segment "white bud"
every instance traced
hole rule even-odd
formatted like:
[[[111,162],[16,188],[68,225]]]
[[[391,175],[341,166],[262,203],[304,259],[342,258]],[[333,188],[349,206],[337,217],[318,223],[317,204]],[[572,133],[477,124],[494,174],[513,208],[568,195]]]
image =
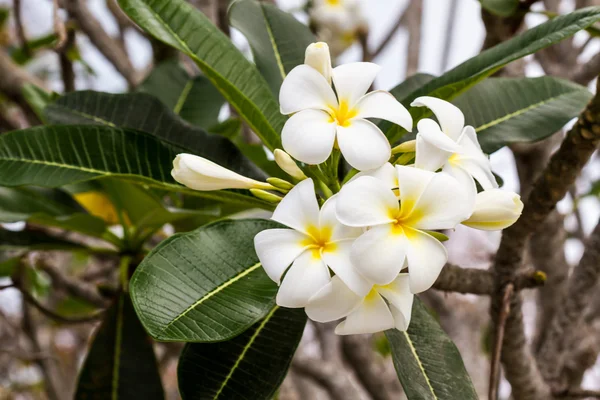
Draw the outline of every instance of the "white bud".
[[[270,190],[274,188],[269,184],[251,179],[238,174],[202,157],[189,154],[178,154],[173,162],[173,169],[171,173],[174,179],[178,182],[194,190],[206,191],[226,189],[249,189],[254,188]]]
[[[307,177],[297,165],[290,155],[284,151],[280,149],[275,149],[274,154],[275,160],[278,166],[285,172],[294,178],[300,181],[306,179]]]
[[[317,42],[309,45],[306,50],[305,55],[305,64],[310,66],[315,69],[325,77],[329,84],[331,84],[332,69],[330,53],[327,43],[323,42]]]
[[[489,189],[477,194],[476,199],[475,209],[470,218],[463,222],[463,224],[476,229],[485,230],[499,230],[504,229],[515,223],[520,216],[524,206],[519,195],[513,192],[496,189]]]

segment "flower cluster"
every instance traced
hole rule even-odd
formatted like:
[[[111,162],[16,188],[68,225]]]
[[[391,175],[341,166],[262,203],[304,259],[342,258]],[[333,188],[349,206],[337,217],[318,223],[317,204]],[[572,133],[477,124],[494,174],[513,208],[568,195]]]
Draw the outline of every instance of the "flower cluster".
[[[280,286],[275,302],[282,307],[303,308],[313,321],[326,322],[344,319],[335,329],[338,334],[371,333],[393,328],[406,330],[410,322],[413,296],[428,289],[434,284],[447,261],[447,251],[441,242],[447,238],[441,231],[453,230],[458,224],[485,230],[500,230],[514,223],[520,215],[523,205],[517,194],[498,189],[488,158],[482,151],[473,128],[465,125],[463,113],[450,103],[431,97],[420,97],[411,106],[430,108],[438,121],[426,118],[418,121],[416,140],[404,143],[392,149],[386,137],[369,118],[388,120],[411,132],[413,123],[410,113],[389,93],[382,91],[367,92],[379,70],[377,65],[369,63],[353,63],[332,68],[327,44],[315,43],[307,49],[305,63],[294,68],[285,79],[280,90],[281,113],[291,114],[282,131],[283,150],[276,150],[274,155],[278,165],[293,178],[295,184],[275,178],[260,182],[243,177],[196,156],[180,154],[174,162],[173,177],[181,183],[196,190],[214,190],[228,188],[244,188],[261,198],[279,202],[271,218],[285,227],[261,231],[254,239],[256,252],[268,276]],[[337,178],[339,154],[358,172],[340,187]],[[294,159],[304,163],[304,169],[299,168]],[[274,195],[274,191],[285,193],[284,198]]]

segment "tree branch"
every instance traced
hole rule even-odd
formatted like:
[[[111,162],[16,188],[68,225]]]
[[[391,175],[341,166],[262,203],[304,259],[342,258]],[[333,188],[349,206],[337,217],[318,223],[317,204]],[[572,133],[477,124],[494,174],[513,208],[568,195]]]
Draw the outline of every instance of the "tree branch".
[[[507,319],[510,312],[510,300],[514,292],[514,285],[510,283],[505,287],[502,302],[502,306],[496,327],[494,346],[492,354],[489,383],[489,400],[497,400],[498,396],[498,390],[500,378],[500,358],[504,336],[505,328]]]
[[[596,53],[589,61],[579,64],[572,72],[569,77],[572,80],[577,83],[584,85],[588,85],[590,81],[597,77],[600,72],[600,53]]]
[[[359,396],[346,375],[344,369],[334,364],[321,360],[298,356],[292,360],[292,369],[299,374],[310,378],[324,388],[330,395],[333,400],[361,400]]]

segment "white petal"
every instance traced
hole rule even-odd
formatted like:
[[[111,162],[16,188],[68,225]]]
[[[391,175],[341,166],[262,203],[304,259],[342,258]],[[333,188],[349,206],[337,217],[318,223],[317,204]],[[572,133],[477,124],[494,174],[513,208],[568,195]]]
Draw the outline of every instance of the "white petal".
[[[457,158],[455,164],[459,165],[468,171],[480,184],[485,190],[499,187],[491,170],[491,165],[487,156],[482,152],[478,142],[476,133],[473,127],[467,126],[463,131],[458,143],[461,147],[461,153]]]
[[[407,251],[409,282],[411,293],[420,293],[428,289],[434,284],[447,260],[447,252],[444,246],[436,239],[430,235],[420,231],[416,230],[405,229],[408,241]]]
[[[426,118],[418,121],[418,131],[424,139],[433,145],[452,154],[461,150],[460,146],[451,138],[443,133],[437,123],[430,119]]]
[[[330,115],[324,111],[308,109],[295,114],[286,121],[282,131],[282,144],[286,152],[296,159],[308,164],[319,164],[325,161],[331,153],[335,141],[336,125],[331,119]]]
[[[426,96],[415,99],[411,104],[411,106],[424,106],[429,108],[436,116],[441,126],[443,132],[455,141],[458,140],[464,126],[464,115],[456,106],[446,101],[437,98]]]
[[[378,90],[367,94],[361,98],[355,106],[358,111],[356,118],[377,118],[389,121],[399,125],[410,132],[412,129],[412,117],[406,108],[392,95],[388,92],[382,90]]]
[[[306,176],[289,154],[284,151],[280,149],[275,149],[273,154],[274,154],[275,161],[280,168],[285,172],[291,176],[299,181],[306,179]]]
[[[436,171],[445,164],[452,153],[445,151],[425,140],[422,134],[418,132],[416,139],[416,149],[415,166],[416,168],[430,171]]]
[[[479,143],[477,134],[475,130],[472,126],[465,126],[457,142],[461,147],[462,152],[468,156],[486,155],[483,152]]]
[[[358,272],[369,281],[376,284],[383,285],[388,284],[396,278],[404,263],[407,243],[402,229],[398,231],[390,224],[371,228],[353,242],[351,257],[354,265]]]
[[[452,163],[447,163],[443,168],[443,172],[447,173],[457,180],[462,188],[464,189],[467,196],[467,201],[472,210],[475,206],[475,202],[477,193],[477,189],[475,181],[471,174],[463,168]]]
[[[513,224],[519,217],[523,209],[523,204],[518,194],[511,192],[498,189],[489,189],[477,194],[476,201],[475,210],[469,219],[463,222],[463,224],[473,228],[484,230],[501,230]]]
[[[289,266],[307,247],[303,242],[310,238],[306,235],[291,229],[270,229],[259,232],[254,239],[255,250],[260,261],[268,276],[275,282],[279,284],[282,275]]]
[[[354,311],[347,316],[345,320],[338,325],[335,330],[336,334],[340,335],[373,333],[380,332],[394,327],[394,319],[387,305],[381,296],[375,291],[366,296],[361,305],[357,307]]]
[[[389,223],[394,221],[392,215],[397,214],[399,208],[398,201],[392,190],[389,189],[386,184],[376,178],[365,176],[348,183],[343,186],[338,196],[336,210],[339,221],[348,226],[360,227],[364,227]]]
[[[473,204],[470,202],[467,188],[463,187],[458,181],[448,174],[442,172],[435,175],[424,190],[414,206],[414,213],[409,218],[408,224],[414,228],[430,230],[437,229],[452,229],[458,224],[468,218],[471,214],[473,210]]]
[[[312,179],[306,179],[295,186],[281,201],[276,208],[273,214],[272,219],[298,231],[308,234],[319,226],[319,209]]]
[[[362,234],[362,229],[354,227],[347,226],[341,223],[337,218],[336,212],[338,195],[334,195],[327,200],[323,205],[320,211],[320,230],[330,230],[331,232],[330,241],[336,241],[346,239],[354,239]]]
[[[360,172],[351,178],[349,182],[351,182],[357,179],[362,176],[370,176],[382,181],[391,189],[395,189],[399,187],[398,180],[398,176],[395,167],[389,162],[376,169],[364,171]]]
[[[415,205],[426,187],[436,174],[433,172],[406,166],[396,165],[396,169],[398,176],[402,216],[406,217],[412,212]]]
[[[391,156],[391,147],[389,142],[385,136],[376,125],[367,120],[359,119],[353,119],[348,127],[340,126],[337,127],[337,136],[338,144],[343,155],[347,162],[353,167],[359,170],[366,170],[378,168],[387,162]]]
[[[330,277],[329,271],[319,255],[318,250],[307,250],[296,259],[286,274],[280,287],[276,297],[276,302],[279,306],[291,308],[305,307],[308,303],[309,299],[330,282]]]
[[[313,43],[308,46],[305,52],[305,59],[304,63],[310,66],[319,72],[326,79],[329,84],[331,84],[331,79],[332,69],[330,52],[327,43],[321,42],[316,42],[318,43]]]
[[[314,109],[327,110],[332,106],[337,106],[337,100],[334,92],[324,76],[320,74],[317,70],[307,65],[297,65],[286,77],[281,86],[279,95],[280,109],[282,114],[290,114],[307,109]]]
[[[322,252],[322,259],[345,284],[353,291],[359,295],[364,296],[370,291],[372,284],[366,281],[365,278],[360,275],[351,260],[351,251],[354,240],[344,240],[335,242],[335,245],[324,249]]]
[[[394,317],[396,328],[402,331],[406,330],[410,322],[414,297],[410,290],[409,279],[409,274],[405,273],[401,273],[394,281],[387,285],[377,287],[376,289],[390,304],[390,309]]]
[[[358,295],[349,289],[341,280],[338,276],[334,276],[329,283],[321,289],[310,299],[308,304],[305,309],[308,316],[311,320],[319,322],[330,322],[344,317],[354,310],[362,301],[363,297]]]
[[[349,107],[355,105],[358,100],[367,92],[381,68],[377,64],[366,62],[355,62],[341,65],[333,69],[332,75],[334,84],[340,103],[343,101],[348,103]]]

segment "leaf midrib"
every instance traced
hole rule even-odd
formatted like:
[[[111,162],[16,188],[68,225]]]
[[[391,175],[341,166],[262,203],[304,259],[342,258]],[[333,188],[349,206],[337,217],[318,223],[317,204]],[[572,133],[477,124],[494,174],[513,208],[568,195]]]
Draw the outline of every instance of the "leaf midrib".
[[[273,50],[277,65],[279,69],[282,79],[285,79],[286,75],[284,66],[281,60],[281,57],[279,52],[279,48],[275,40],[275,38],[272,32],[270,24],[264,9],[265,5],[259,3],[258,5],[265,21],[265,25]]]
[[[401,332],[403,333],[419,367],[424,377],[428,387],[431,393],[434,397],[435,399],[439,399],[438,398],[431,383],[423,365],[417,352],[416,349],[413,344],[409,334],[405,331]]]

